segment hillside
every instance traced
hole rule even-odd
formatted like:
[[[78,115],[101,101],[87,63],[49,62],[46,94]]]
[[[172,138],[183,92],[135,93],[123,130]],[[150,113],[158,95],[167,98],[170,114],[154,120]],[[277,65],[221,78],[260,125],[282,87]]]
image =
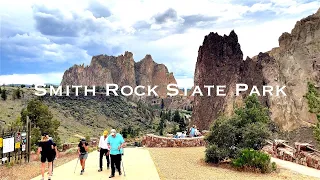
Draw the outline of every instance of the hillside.
[[[79,136],[85,136],[96,137],[100,136],[103,130],[114,128],[121,129],[124,127],[132,126],[133,129],[140,129],[141,132],[154,132],[153,128],[153,123],[156,118],[154,114],[155,111],[141,103],[135,103],[121,96],[116,97],[114,96],[86,96],[72,97],[44,96],[42,99],[45,104],[48,105],[50,110],[53,114],[53,118],[59,120],[61,124],[58,130],[63,143],[64,142],[74,142],[78,140]],[[2,127],[6,126],[18,118],[22,109],[27,106],[28,100],[36,97],[32,88],[22,88],[23,96],[21,99],[12,100],[12,94],[14,87],[6,87],[9,93],[7,101],[0,100],[0,124]]]

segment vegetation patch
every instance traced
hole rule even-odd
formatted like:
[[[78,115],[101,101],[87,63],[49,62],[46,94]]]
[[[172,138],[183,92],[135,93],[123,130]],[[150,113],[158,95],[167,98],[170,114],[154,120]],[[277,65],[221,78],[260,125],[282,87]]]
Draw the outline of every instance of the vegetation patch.
[[[275,128],[268,115],[268,109],[262,106],[258,100],[256,95],[246,97],[244,106],[235,109],[235,114],[230,117],[221,116],[213,122],[209,134],[204,138],[207,142],[205,161],[212,163],[219,163],[226,160],[232,160],[232,164],[239,169],[246,167],[255,167],[261,169],[261,172],[268,172],[267,168],[271,167],[269,155],[258,151],[266,144],[266,140],[270,138]]]
[[[318,122],[314,128],[313,133],[316,140],[320,143],[320,94],[318,90],[316,89],[315,85],[310,82],[308,82],[308,91],[306,95],[304,97],[307,99],[309,108],[309,112],[312,113],[316,114]]]

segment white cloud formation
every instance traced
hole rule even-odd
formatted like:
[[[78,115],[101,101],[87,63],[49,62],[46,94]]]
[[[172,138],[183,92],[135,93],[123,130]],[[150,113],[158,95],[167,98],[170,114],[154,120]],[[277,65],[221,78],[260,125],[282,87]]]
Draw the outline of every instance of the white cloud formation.
[[[4,37],[0,37],[3,47],[6,52],[6,57],[15,59],[17,62],[32,61],[44,62],[49,61],[57,64],[65,62],[74,62],[78,64],[88,63],[93,55],[101,54],[118,55],[126,50],[133,52],[136,61],[142,59],[145,54],[151,54],[155,61],[166,65],[169,71],[173,71],[179,84],[191,85],[199,47],[202,43],[204,36],[212,32],[217,32],[222,35],[227,34],[234,29],[238,36],[244,56],[253,56],[278,46],[278,37],[284,32],[290,32],[296,21],[316,11],[320,5],[320,1],[276,0],[253,0],[248,2],[232,0],[188,0],[184,1],[176,0],[164,0],[160,1],[150,0],[129,0],[125,1],[113,0],[104,1],[100,0],[95,1],[61,0],[52,1],[32,0],[11,0],[9,1],[0,1],[0,10],[2,18],[3,32]],[[38,78],[44,75],[39,74]]]
[[[60,84],[63,74],[58,72],[57,73],[53,73],[35,74],[20,74],[4,75],[0,75],[0,82],[1,86],[3,84],[9,85],[7,84],[23,84],[27,85],[38,84],[44,84],[48,83],[55,84]]]

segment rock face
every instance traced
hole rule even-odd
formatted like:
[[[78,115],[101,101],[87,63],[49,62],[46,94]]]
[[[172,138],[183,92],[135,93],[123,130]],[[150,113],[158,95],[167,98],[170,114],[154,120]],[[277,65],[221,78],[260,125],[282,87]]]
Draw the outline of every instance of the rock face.
[[[105,87],[105,85],[113,83],[122,86],[129,85],[127,86],[135,87],[139,85],[146,86],[158,86],[156,91],[160,97],[166,97],[166,86],[171,83],[176,85],[176,81],[173,75],[173,73],[169,73],[167,67],[164,65],[155,63],[150,55],[146,55],[140,62],[135,63],[132,52],[125,52],[124,54],[117,57],[113,56],[99,55],[92,58],[90,66],[76,65],[70,68],[64,73],[61,85],[65,86],[66,85],[99,86]]]
[[[221,114],[230,115],[233,111],[234,106],[242,103],[243,98],[248,95],[252,86],[256,85],[262,93],[262,85],[279,86],[286,86],[285,90],[286,96],[271,96],[259,97],[262,103],[269,107],[271,119],[277,123],[283,130],[292,130],[304,126],[308,126],[316,121],[316,117],[308,112],[308,104],[304,97],[307,91],[307,81],[312,82],[319,86],[320,84],[320,9],[318,12],[297,22],[291,33],[284,33],[279,39],[279,47],[265,53],[261,53],[251,59],[249,57],[243,62],[243,55],[238,40],[237,36],[233,30],[229,36],[220,36],[215,33],[211,33],[205,37],[203,44],[199,49],[196,67],[194,84],[203,87],[203,85],[226,85],[226,96],[222,97],[213,96],[209,96],[205,93],[203,97],[197,96],[194,97],[194,108],[192,120],[200,129],[208,129],[211,123]],[[243,83],[248,84],[250,90],[235,97],[235,83]],[[208,90],[202,87],[203,92]]]

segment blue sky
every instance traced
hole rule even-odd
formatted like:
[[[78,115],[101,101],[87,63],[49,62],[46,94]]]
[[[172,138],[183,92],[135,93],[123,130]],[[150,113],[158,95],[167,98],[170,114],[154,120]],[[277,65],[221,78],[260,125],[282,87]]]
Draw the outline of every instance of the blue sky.
[[[45,1],[39,0],[11,0],[0,2],[1,24],[1,46],[0,83],[10,84],[12,83],[23,84],[52,83],[59,84],[64,71],[75,64],[89,64],[93,55],[104,54],[117,56],[127,51],[133,52],[135,61],[139,61],[147,54],[151,54],[155,62],[165,64],[171,72],[173,72],[180,86],[192,87],[194,70],[199,47],[202,43],[204,36],[212,32],[217,32],[221,34],[228,34],[233,28],[238,35],[244,57],[256,55],[260,52],[264,52],[278,46],[278,37],[284,32],[290,32],[298,20],[316,12],[320,5],[320,1],[302,0],[252,0],[248,1],[236,0],[164,0],[160,1],[150,0],[110,0],[106,1],[68,0]]]

